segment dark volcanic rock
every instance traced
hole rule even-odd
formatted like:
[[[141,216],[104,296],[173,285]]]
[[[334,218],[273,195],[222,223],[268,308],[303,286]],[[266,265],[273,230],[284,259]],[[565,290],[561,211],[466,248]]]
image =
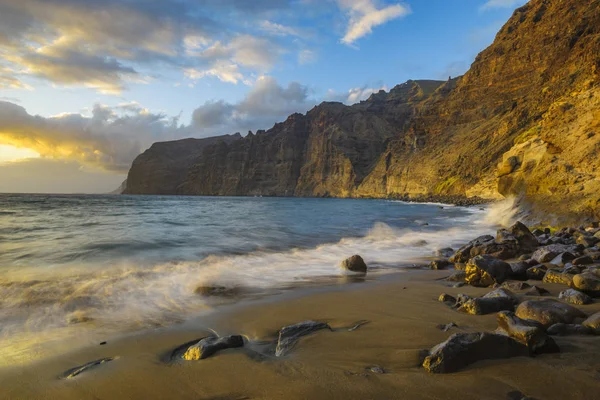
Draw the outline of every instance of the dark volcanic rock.
[[[587,327],[593,330],[596,334],[600,334],[600,312],[596,312],[596,313],[587,318],[586,320],[582,322],[582,325]]]
[[[529,356],[529,349],[524,345],[507,336],[491,333],[484,332],[482,333],[460,333],[452,335],[449,339],[431,349],[430,354],[423,363],[423,367],[430,373],[450,373],[458,371],[478,361],[492,359],[502,359],[520,356]]]
[[[441,302],[442,302],[449,306],[453,306],[456,304],[457,300],[456,298],[452,296],[445,293],[443,293],[439,296],[438,301]]]
[[[438,329],[443,330],[441,331],[446,332],[451,329],[455,327],[458,327],[458,325],[453,322],[449,323],[444,325],[443,324],[437,325]]]
[[[456,263],[465,263],[471,259],[471,251],[474,246],[478,246],[485,243],[489,243],[494,241],[494,237],[490,235],[485,235],[477,238],[471,241],[466,245],[458,249],[454,255],[450,259],[451,262]]]
[[[550,263],[557,265],[561,267],[575,259],[575,257],[573,254],[566,252],[560,254],[550,261]]]
[[[542,265],[538,265],[527,269],[526,274],[528,278],[528,279],[535,280],[542,280],[544,277],[548,269],[544,266]]]
[[[572,262],[573,265],[586,265],[593,264],[594,262],[594,260],[589,256],[584,256],[574,259]]]
[[[467,276],[465,271],[458,271],[445,278],[446,281],[453,282],[464,282]]]
[[[531,352],[539,354],[544,353],[551,353],[559,351],[558,347],[554,341],[548,337],[542,324],[536,321],[522,319],[516,316],[513,312],[504,311],[498,313],[497,318],[499,329],[505,331],[508,335],[529,348]]]
[[[353,255],[341,263],[341,267],[346,270],[354,272],[363,273],[367,273],[367,266],[361,256],[357,255]]]
[[[446,260],[434,260],[429,264],[429,268],[435,270],[440,270],[448,268],[453,266],[453,264]]]
[[[521,261],[517,262],[509,263],[511,270],[512,271],[510,275],[511,279],[522,280],[526,280],[528,279],[527,275],[527,271],[530,267],[530,266],[527,262],[523,261]]]
[[[466,270],[466,283],[475,286],[487,287],[497,283],[501,283],[508,279],[512,271],[510,265],[503,261],[489,255],[481,255],[473,258],[468,262]]]
[[[546,299],[542,300],[529,300],[522,303],[516,308],[516,316],[523,319],[535,320],[548,327],[556,323],[571,323],[579,318],[586,318],[586,315],[575,307],[565,304],[553,299]]]
[[[499,298],[497,297],[507,298],[511,300],[515,305],[519,303],[519,298],[512,292],[508,289],[506,288],[500,287],[484,295],[483,298]]]
[[[532,258],[541,264],[550,262],[559,255],[563,253],[570,253],[573,255],[580,254],[581,249],[578,245],[573,245],[551,244],[553,245],[544,246],[537,249],[533,254]]]
[[[200,360],[209,357],[219,351],[226,349],[244,347],[244,342],[243,337],[239,335],[230,335],[232,336],[218,337],[210,337],[204,338],[195,344],[189,347],[185,352],[182,357],[186,360],[190,361],[195,360]]]
[[[450,248],[444,248],[436,250],[435,255],[439,257],[451,257],[454,253],[454,249]]]
[[[525,225],[520,222],[516,222],[514,225],[509,228],[509,232],[517,239],[519,250],[522,253],[530,252],[535,250],[539,245],[539,243],[537,239]]]
[[[504,282],[501,286],[510,290],[514,290],[519,291],[531,288],[531,285],[525,282],[519,282],[511,281],[507,282]]]
[[[589,335],[594,333],[592,329],[583,325],[558,323],[551,326],[547,329],[547,334],[554,336],[581,335]]]
[[[590,304],[593,302],[592,298],[585,294],[574,289],[567,289],[569,290],[562,291],[559,295],[559,299],[563,300],[568,303],[578,305],[583,305]]]
[[[238,295],[241,293],[241,289],[237,287],[229,287],[214,285],[216,286],[206,285],[201,285],[196,288],[194,292],[197,294],[208,297],[233,297]]]
[[[564,273],[557,272],[553,270],[547,270],[543,278],[543,282],[548,283],[554,283],[563,284],[568,286],[572,283],[573,279],[573,275]]]
[[[320,330],[325,329],[332,330],[328,324],[314,321],[305,321],[297,324],[284,327],[280,330],[275,355],[278,357],[285,355],[292,349],[300,338]]]
[[[534,286],[530,287],[532,288],[526,292],[525,295],[530,296],[540,296],[549,295],[550,293],[549,291],[545,289],[534,285]]]
[[[471,298],[458,307],[458,311],[459,311],[474,315],[484,315],[506,310],[510,311],[514,310],[514,301],[508,297],[491,297],[489,298],[482,297],[478,298]]]
[[[586,273],[575,275],[574,274],[572,283],[574,288],[589,293],[596,294],[600,293],[600,277],[592,273],[586,272]]]

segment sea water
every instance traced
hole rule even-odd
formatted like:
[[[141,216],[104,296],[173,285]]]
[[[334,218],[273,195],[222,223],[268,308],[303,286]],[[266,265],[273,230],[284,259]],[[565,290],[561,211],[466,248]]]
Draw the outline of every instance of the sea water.
[[[345,275],[339,266],[341,260],[358,253],[379,276],[400,271],[445,247],[455,247],[479,235],[493,232],[495,225],[485,219],[485,211],[478,207],[467,208],[436,204],[421,204],[387,200],[284,198],[76,195],[0,195],[0,365],[30,357],[42,348],[91,341],[121,332],[167,326],[181,322],[193,315],[215,309],[217,301],[195,293],[199,285],[248,293],[274,294],[278,291]]]

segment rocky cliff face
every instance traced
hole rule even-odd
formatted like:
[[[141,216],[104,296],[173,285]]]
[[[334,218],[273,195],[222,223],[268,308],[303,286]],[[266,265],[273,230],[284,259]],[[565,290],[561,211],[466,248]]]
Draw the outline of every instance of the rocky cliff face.
[[[373,197],[404,196],[476,196],[495,199],[524,193],[541,207],[551,211],[598,215],[600,206],[599,159],[600,141],[600,0],[533,0],[525,6],[518,9],[498,34],[493,44],[481,53],[463,77],[445,82],[431,81],[410,81],[349,107],[338,103],[323,103],[304,115],[296,114],[269,130],[245,137],[216,138],[197,149],[172,143],[156,145],[136,159],[129,174],[127,193],[171,193],[184,194]]]

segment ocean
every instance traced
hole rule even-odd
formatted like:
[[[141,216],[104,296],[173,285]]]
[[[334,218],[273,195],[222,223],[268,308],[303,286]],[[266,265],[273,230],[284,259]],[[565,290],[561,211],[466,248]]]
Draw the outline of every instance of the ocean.
[[[171,326],[204,312],[216,312],[220,304],[236,299],[203,296],[195,292],[199,286],[214,286],[241,294],[237,299],[274,295],[286,290],[329,282],[346,275],[339,267],[340,261],[354,254],[360,254],[372,270],[369,274],[377,280],[401,271],[414,264],[421,264],[439,249],[458,246],[479,235],[493,232],[497,226],[486,218],[487,211],[479,207],[468,208],[437,204],[421,204],[387,200],[350,199],[83,195],[28,195],[0,194],[0,365],[18,362],[48,351],[92,342],[120,333]]]

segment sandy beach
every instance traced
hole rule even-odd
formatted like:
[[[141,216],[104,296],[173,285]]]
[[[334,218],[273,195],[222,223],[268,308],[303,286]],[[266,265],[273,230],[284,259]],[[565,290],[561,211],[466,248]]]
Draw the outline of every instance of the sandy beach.
[[[478,362],[457,373],[447,374],[430,374],[421,367],[422,352],[445,340],[453,333],[491,331],[497,328],[496,314],[479,316],[460,313],[437,301],[439,293],[483,295],[491,289],[470,287],[451,288],[441,278],[450,275],[451,271],[413,271],[397,274],[385,280],[313,289],[300,289],[284,295],[226,306],[216,315],[201,317],[180,326],[137,334],[41,361],[0,369],[0,399],[333,399],[508,399],[526,396],[537,399],[591,399],[596,396],[600,374],[597,363],[600,341],[594,336],[576,336],[554,337],[561,349],[561,353]],[[171,352],[182,344],[213,334],[243,334],[250,343],[275,338],[279,328],[306,320],[328,322],[335,331],[320,331],[301,339],[290,354],[283,357],[259,356],[250,346],[222,351],[207,359],[197,361],[171,360]],[[61,378],[65,371],[88,362],[108,357],[115,360],[96,366],[71,379]],[[600,310],[600,303],[578,307],[588,315]],[[543,283],[555,297],[565,286]],[[437,327],[453,322],[458,325],[445,333]],[[347,329],[363,319],[369,322],[352,331]]]

